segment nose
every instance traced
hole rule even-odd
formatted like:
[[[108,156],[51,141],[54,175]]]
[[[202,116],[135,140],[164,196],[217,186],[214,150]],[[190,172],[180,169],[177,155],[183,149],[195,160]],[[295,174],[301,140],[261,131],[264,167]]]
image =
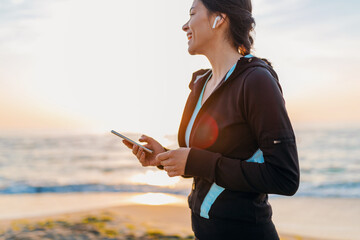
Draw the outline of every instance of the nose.
[[[182,30],[186,32],[187,32],[188,28],[189,30],[189,24],[188,26],[189,21],[187,22],[182,26]]]

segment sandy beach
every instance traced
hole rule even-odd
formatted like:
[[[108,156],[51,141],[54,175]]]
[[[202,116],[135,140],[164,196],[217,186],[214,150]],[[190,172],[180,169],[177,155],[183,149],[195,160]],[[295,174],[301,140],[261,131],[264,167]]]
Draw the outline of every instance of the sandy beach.
[[[185,197],[175,195],[152,193],[75,193],[54,194],[44,194],[0,195],[0,239],[7,239],[153,239],[193,239],[190,221],[190,211],[187,206]],[[273,220],[283,240],[327,240],[347,240],[360,239],[359,221],[360,209],[360,199],[295,198],[280,198],[270,199],[273,209]]]

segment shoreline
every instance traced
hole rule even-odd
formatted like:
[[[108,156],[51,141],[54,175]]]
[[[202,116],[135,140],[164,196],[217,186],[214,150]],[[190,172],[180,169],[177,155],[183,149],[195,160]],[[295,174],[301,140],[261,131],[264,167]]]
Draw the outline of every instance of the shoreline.
[[[48,221],[56,221],[56,219],[66,219],[66,222],[82,222],[90,216],[94,218],[100,216],[113,219],[108,223],[126,233],[129,232],[138,236],[152,232],[161,233],[167,235],[178,235],[186,238],[192,234],[190,220],[190,210],[187,205],[186,197],[168,194],[144,193],[46,193],[42,194],[0,195],[0,233],[14,227],[29,226],[33,223]],[[331,240],[360,239],[360,231],[358,227],[360,211],[360,199],[315,198],[303,197],[270,197],[269,201],[273,209],[273,220],[282,240],[302,239],[315,240]],[[155,202],[164,204],[155,205]],[[151,199],[156,200],[151,203]]]

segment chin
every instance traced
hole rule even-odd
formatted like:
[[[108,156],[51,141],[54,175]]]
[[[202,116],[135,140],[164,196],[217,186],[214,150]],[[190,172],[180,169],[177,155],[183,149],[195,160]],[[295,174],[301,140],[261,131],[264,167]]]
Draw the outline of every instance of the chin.
[[[192,55],[197,55],[198,54],[196,50],[190,46],[189,45],[188,50],[189,54]]]
[[[196,55],[196,52],[192,51],[189,49],[188,52],[190,55]]]

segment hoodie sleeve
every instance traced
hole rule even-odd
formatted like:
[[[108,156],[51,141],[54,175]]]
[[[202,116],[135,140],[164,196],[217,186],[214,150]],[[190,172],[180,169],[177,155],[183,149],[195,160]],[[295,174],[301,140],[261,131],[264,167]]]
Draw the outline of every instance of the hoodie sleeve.
[[[245,159],[234,159],[223,156],[219,153],[214,153],[206,150],[195,148],[191,148],[186,165],[185,174],[205,178],[205,179],[229,190],[251,192],[271,193],[285,195],[293,195],[297,191],[299,183],[299,171],[297,151],[294,133],[286,110],[284,100],[280,88],[276,79],[264,68],[255,68],[246,76],[244,84],[244,98],[240,100],[239,104],[243,110],[250,128],[256,139],[262,154],[263,161],[261,163],[255,162],[250,162]]]

